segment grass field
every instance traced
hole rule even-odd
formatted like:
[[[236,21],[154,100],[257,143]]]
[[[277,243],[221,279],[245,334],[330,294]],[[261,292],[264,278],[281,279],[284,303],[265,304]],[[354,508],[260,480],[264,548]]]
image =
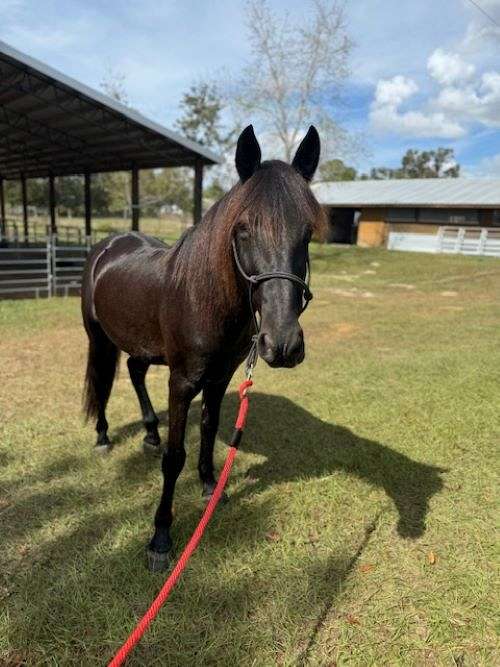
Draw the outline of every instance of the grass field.
[[[175,241],[192,221],[192,217],[188,215],[182,216],[167,215],[159,217],[140,216],[140,228],[142,232],[161,238],[167,241]],[[132,223],[129,218],[125,219],[120,217],[92,217],[92,231],[100,236],[130,230]],[[66,229],[69,228],[73,233],[70,237],[72,241],[76,240],[75,232],[79,227],[83,239],[85,234],[84,218],[60,216],[57,221],[59,235],[63,240],[67,238]],[[37,233],[37,238],[43,237],[50,221],[44,216],[30,218],[31,235],[33,235],[33,228],[36,227]],[[9,216],[9,222],[16,225],[18,234],[22,235],[23,223],[21,217]]]
[[[498,508],[498,445],[500,437],[500,261],[492,259],[317,247],[313,250],[313,302],[303,318],[307,350],[306,362],[292,371],[257,367],[247,432],[229,485],[230,503],[218,510],[203,541],[169,602],[133,655],[130,665],[332,666],[445,665],[461,667],[500,664],[495,623],[498,618],[498,581],[495,575],[495,512]],[[138,407],[124,366],[108,407],[114,451],[102,459],[93,455],[94,430],[81,422],[80,402],[86,343],[80,321],[77,299],[0,303],[1,348],[0,507],[0,665],[105,665],[149,604],[165,578],[146,571],[144,551],[160,489],[159,462],[142,454]],[[199,399],[191,410],[187,441],[188,460],[177,487],[173,536],[179,553],[195,526],[202,510],[197,470]],[[221,466],[235,411],[235,389],[240,373],[226,396],[216,458]],[[166,370],[157,368],[150,371],[149,384],[153,401],[165,421]]]

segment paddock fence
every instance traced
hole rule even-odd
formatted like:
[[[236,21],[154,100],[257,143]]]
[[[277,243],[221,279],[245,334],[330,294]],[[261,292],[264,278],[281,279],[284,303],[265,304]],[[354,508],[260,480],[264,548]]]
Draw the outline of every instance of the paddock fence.
[[[47,234],[44,239],[36,244],[24,245],[17,243],[15,238],[7,245],[0,246],[0,299],[4,298],[66,296],[80,293],[82,274],[87,255],[92,245],[90,237],[85,239],[83,243],[69,243],[65,239],[61,240],[58,235]]]
[[[390,231],[387,248],[393,250],[420,252],[494,256],[500,258],[500,228],[461,227],[440,227],[437,234],[426,234]]]

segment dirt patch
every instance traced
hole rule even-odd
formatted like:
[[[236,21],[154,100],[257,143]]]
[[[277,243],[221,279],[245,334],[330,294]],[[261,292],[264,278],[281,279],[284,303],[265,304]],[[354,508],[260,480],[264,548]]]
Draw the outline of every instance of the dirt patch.
[[[315,340],[334,342],[351,338],[359,333],[362,327],[350,322],[341,322],[336,324],[328,326],[323,326],[315,331],[314,336]]]
[[[458,296],[458,292],[456,291],[443,291],[439,293],[441,294],[440,295],[444,297],[456,297]]]
[[[403,283],[392,283],[394,284],[389,284],[389,287],[397,288],[401,289],[412,290],[416,289],[415,285]]]
[[[358,276],[360,275],[354,275],[356,274],[351,275],[343,273],[339,274],[332,274],[331,276],[333,279],[340,280],[347,282],[352,282],[360,277]]]
[[[328,293],[348,298],[372,298],[376,295],[374,293],[367,291],[362,291],[357,288],[356,287],[342,289],[340,288],[328,288]]]

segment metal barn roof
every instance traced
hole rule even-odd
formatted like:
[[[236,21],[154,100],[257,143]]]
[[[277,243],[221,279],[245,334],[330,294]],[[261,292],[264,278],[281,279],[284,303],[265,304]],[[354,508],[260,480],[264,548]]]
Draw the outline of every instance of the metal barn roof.
[[[199,160],[205,165],[219,162],[218,156],[202,146],[183,137],[148,119],[138,112],[22,53],[0,41],[0,176],[5,178],[34,177],[104,171],[127,170],[133,167],[144,168],[192,166]]]
[[[465,208],[500,208],[500,179],[437,178],[427,179],[368,180],[318,183],[312,187],[319,202],[325,205],[344,207],[442,207],[449,206]]]

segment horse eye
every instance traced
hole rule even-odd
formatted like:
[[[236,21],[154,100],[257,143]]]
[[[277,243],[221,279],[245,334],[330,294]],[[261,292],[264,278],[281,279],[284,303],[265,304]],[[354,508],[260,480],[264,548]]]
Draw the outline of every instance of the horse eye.
[[[304,243],[307,244],[311,241],[312,234],[312,230],[309,228],[308,228],[305,233],[304,236]]]
[[[239,241],[245,241],[249,239],[250,235],[250,234],[249,230],[245,227],[240,227],[237,232],[237,237]]]

